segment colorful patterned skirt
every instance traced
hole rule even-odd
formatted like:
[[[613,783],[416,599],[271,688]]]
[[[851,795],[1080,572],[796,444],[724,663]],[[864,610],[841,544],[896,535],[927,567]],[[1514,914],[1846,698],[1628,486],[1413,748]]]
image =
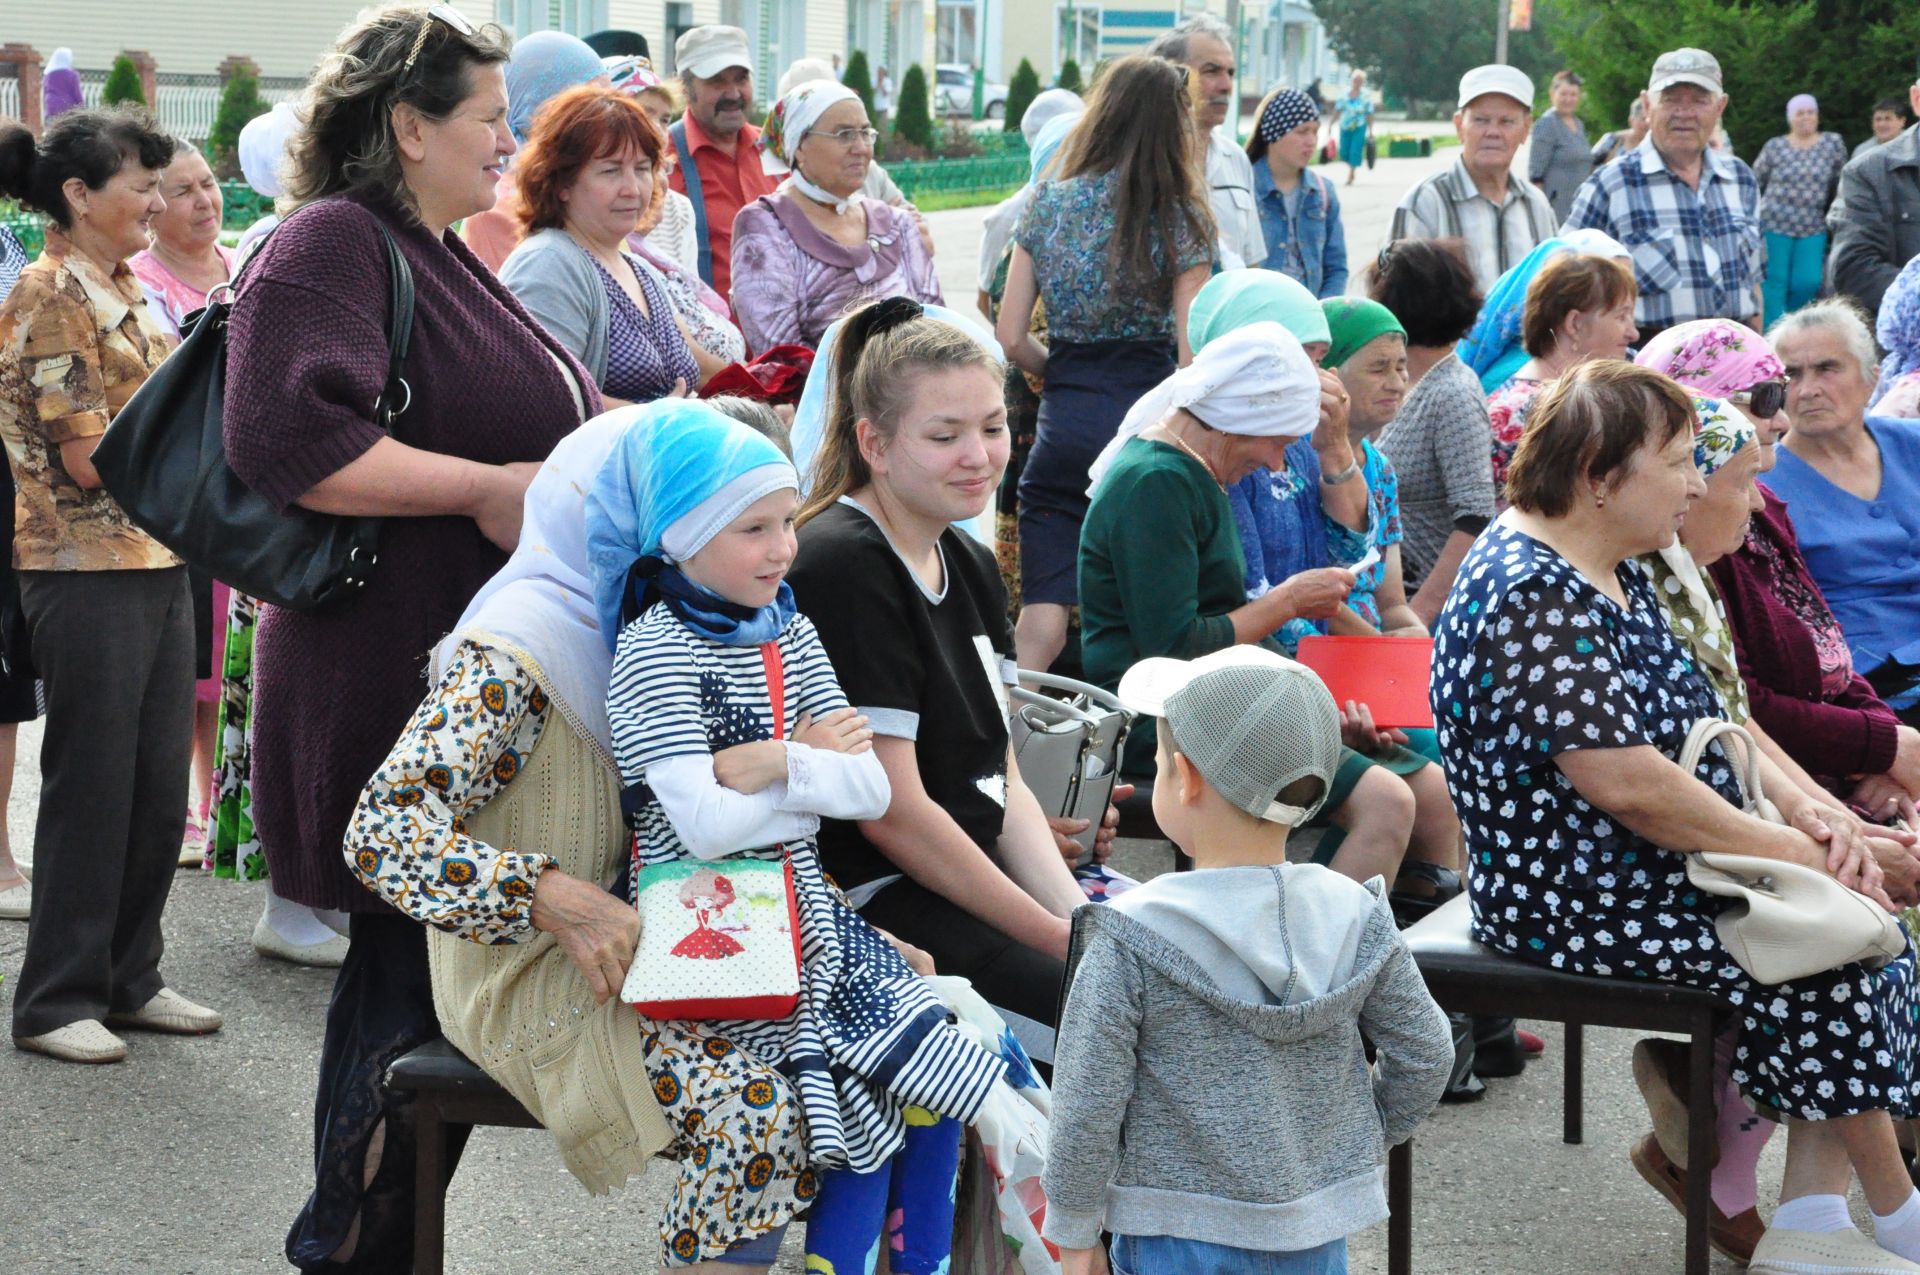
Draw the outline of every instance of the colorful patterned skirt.
[[[253,824],[250,782],[252,713],[252,661],[258,604],[256,600],[234,589],[228,605],[213,779],[214,804],[207,841],[207,865],[219,876],[248,881],[263,879],[267,874],[266,856]]]

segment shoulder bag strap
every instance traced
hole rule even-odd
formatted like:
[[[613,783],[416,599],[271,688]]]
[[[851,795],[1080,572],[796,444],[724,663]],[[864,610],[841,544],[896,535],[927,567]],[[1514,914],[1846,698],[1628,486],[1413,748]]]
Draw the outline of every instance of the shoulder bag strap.
[[[711,287],[713,281],[711,248],[707,213],[699,171],[687,144],[684,120],[673,123],[669,130],[694,216],[698,252],[697,271],[701,280]]]
[[[376,419],[392,433],[395,421],[411,407],[412,391],[404,376],[404,364],[409,354],[415,295],[411,270],[400,248],[388,229],[376,215],[374,220],[387,252],[389,283],[389,303],[387,325],[389,366],[387,382],[375,404]]]
[[[786,739],[784,707],[784,672],[783,657],[776,640],[761,644],[760,651],[765,671],[774,724],[774,740],[781,741]]]

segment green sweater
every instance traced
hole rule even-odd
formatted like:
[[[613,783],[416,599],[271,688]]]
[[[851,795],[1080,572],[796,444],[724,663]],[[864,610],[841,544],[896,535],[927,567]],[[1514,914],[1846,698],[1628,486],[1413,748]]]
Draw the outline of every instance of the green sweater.
[[[1094,494],[1081,531],[1078,576],[1084,670],[1088,680],[1112,690],[1132,663],[1155,655],[1189,659],[1235,644],[1231,612],[1246,604],[1244,561],[1228,498],[1204,466],[1172,445],[1148,439],[1133,439],[1123,449]],[[1153,774],[1155,737],[1152,718],[1138,721],[1127,743],[1123,771],[1131,776]]]

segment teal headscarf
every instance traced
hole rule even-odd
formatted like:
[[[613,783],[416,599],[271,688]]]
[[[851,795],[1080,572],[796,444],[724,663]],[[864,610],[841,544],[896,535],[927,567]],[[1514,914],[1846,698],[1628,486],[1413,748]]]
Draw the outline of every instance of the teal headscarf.
[[[1530,358],[1521,343],[1525,307],[1530,284],[1549,260],[1564,253],[1582,253],[1626,260],[1631,265],[1629,250],[1610,237],[1593,229],[1578,229],[1543,241],[1497,280],[1485,298],[1478,319],[1467,337],[1459,342],[1456,353],[1480,378],[1484,391],[1491,393],[1502,387]]]
[[[1287,329],[1302,345],[1331,342],[1331,333],[1319,299],[1301,283],[1276,271],[1255,267],[1222,271],[1202,286],[1191,304],[1188,320],[1188,340],[1195,354],[1223,335],[1257,322],[1272,321]]]
[[[1038,182],[1072,130],[1084,116],[1084,108],[1066,110],[1049,119],[1034,138],[1030,148],[1030,182]]]
[[[1398,334],[1404,339],[1407,332],[1394,314],[1383,305],[1369,299],[1354,297],[1341,297],[1324,300],[1322,304],[1331,334],[1329,349],[1322,366],[1337,370],[1369,343],[1385,334]]]
[[[799,483],[791,462],[770,439],[696,400],[666,399],[650,404],[617,442],[595,478],[586,501],[587,553],[595,607],[604,640],[614,648],[623,624],[663,597],[695,631],[731,645],[756,645],[776,637],[794,611],[790,591],[783,582],[780,599],[757,612],[722,599],[687,579],[676,566],[757,500]]]

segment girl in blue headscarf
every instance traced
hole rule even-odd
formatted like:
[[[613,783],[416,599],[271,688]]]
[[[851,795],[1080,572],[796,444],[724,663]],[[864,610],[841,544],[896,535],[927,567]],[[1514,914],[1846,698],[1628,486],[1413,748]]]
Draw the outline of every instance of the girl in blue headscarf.
[[[824,879],[813,844],[821,816],[863,821],[884,815],[891,794],[865,719],[850,708],[812,624],[797,612],[785,576],[796,550],[797,473],[772,441],[699,402],[672,400],[656,404],[620,438],[588,493],[586,515],[591,582],[602,635],[614,652],[607,703],[612,742],[635,832],[633,857],[640,868],[691,860],[789,860],[803,964],[799,1005],[785,1019],[710,1023],[730,1043],[789,1077],[805,1118],[809,1162],[822,1173],[809,1224],[807,1252],[827,1270],[862,1270],[895,1209],[901,1211],[892,1269],[929,1273],[946,1267],[954,1214],[952,1193],[962,1126],[976,1116],[1005,1065],[951,1027],[945,1006],[878,931],[859,917]],[[742,949],[724,930],[700,927],[695,955],[717,959]],[[753,1187],[756,1167],[740,1165],[741,1179]]]

